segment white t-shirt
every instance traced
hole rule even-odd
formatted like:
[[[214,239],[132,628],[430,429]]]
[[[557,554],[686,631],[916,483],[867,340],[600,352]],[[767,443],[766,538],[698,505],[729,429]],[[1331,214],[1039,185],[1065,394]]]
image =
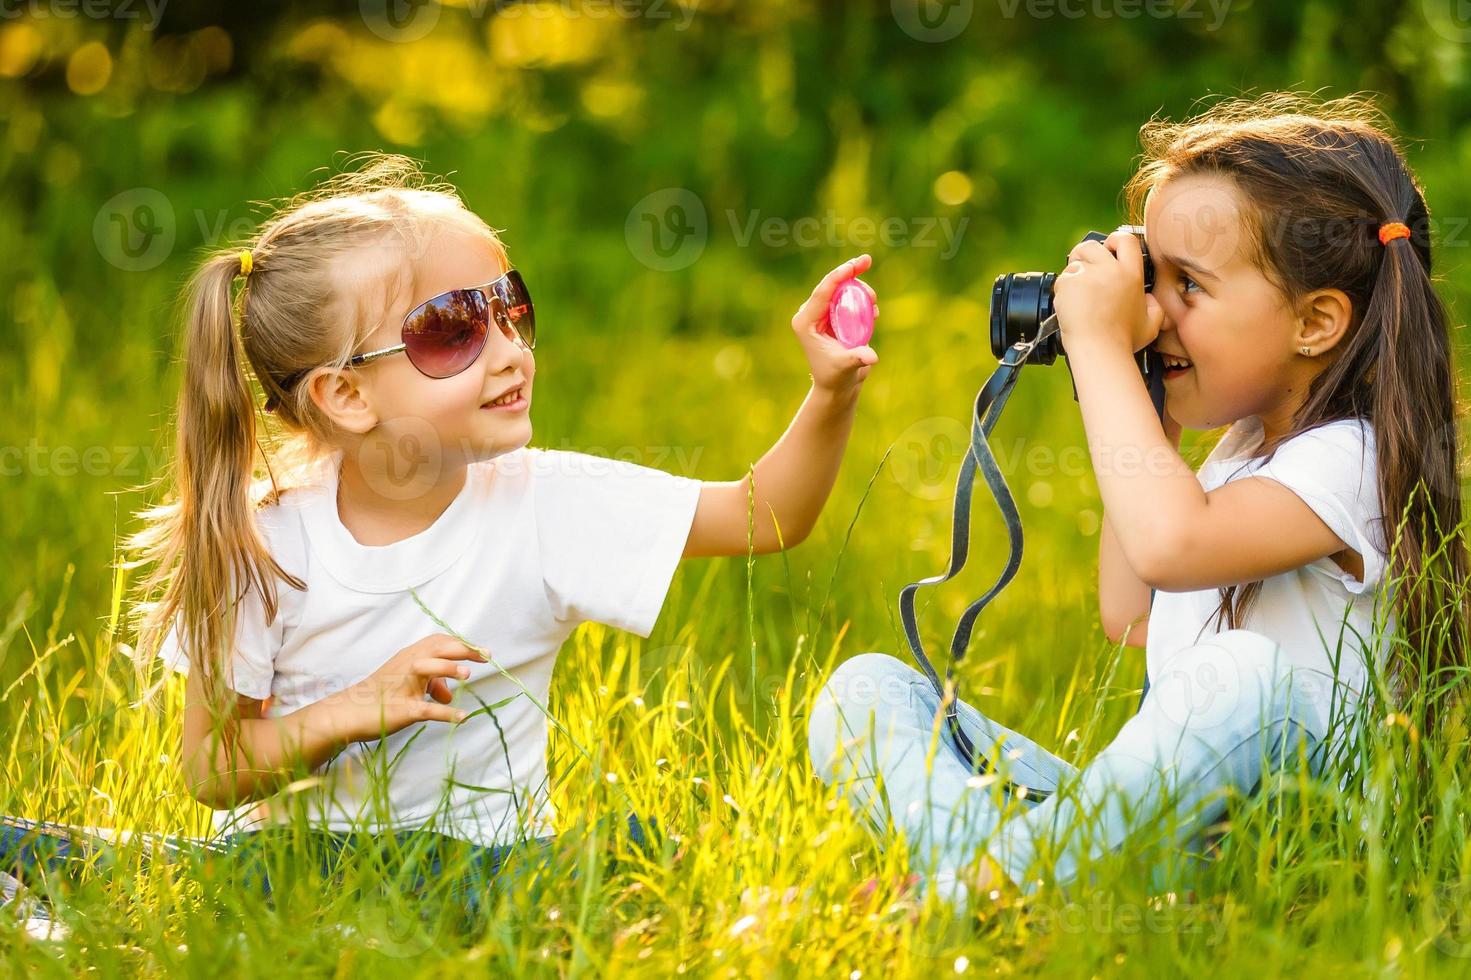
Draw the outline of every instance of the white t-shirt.
[[[634,464],[571,452],[524,448],[469,466],[464,489],[429,528],[388,546],[361,546],[341,522],[335,502],[341,453],[329,458],[307,485],[284,492],[276,502],[255,512],[270,550],[285,569],[306,581],[306,592],[280,582],[278,615],[267,625],[259,596],[252,590],[240,602],[231,686],[242,695],[270,699],[267,717],[282,716],[366,678],[399,650],[440,629],[414,601],[410,588],[449,626],[490,655],[493,665],[470,661],[468,681],[449,680],[456,705],[469,712],[512,699],[457,726],[441,722],[418,723],[384,739],[352,744],[316,771],[322,782],[303,790],[315,825],[329,829],[403,829],[424,826],[485,846],[553,832],[551,806],[546,800],[548,719],[501,667],[545,705],[557,652],[576,626],[589,620],[649,636],[682,554],[698,501],[701,482]],[[270,821],[253,806],[215,813],[216,829],[240,830]],[[188,670],[171,631],[159,654],[175,670]],[[387,820],[374,799],[376,777],[386,771]]]
[[[1310,671],[1300,682],[1328,717],[1335,675],[1346,706],[1353,704],[1365,689],[1367,657],[1384,655],[1384,637],[1397,627],[1388,603],[1393,594],[1379,588],[1388,562],[1378,489],[1374,433],[1368,420],[1336,420],[1283,441],[1267,464],[1257,452],[1263,444],[1263,425],[1255,414],[1232,424],[1201,466],[1196,477],[1207,492],[1240,478],[1270,478],[1296,493],[1346,545],[1362,555],[1365,576],[1361,582],[1328,557],[1266,579],[1239,627],[1262,634],[1276,641],[1292,664]],[[1221,590],[1154,593],[1146,645],[1147,667],[1152,685],[1158,681],[1161,666],[1174,654],[1218,632],[1215,615]],[[1374,631],[1376,600],[1379,605],[1379,636]]]

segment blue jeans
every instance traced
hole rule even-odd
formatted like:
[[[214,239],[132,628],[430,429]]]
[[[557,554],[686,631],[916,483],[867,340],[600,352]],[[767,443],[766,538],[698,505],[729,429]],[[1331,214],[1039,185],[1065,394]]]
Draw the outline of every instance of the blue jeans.
[[[546,853],[555,837],[532,837],[524,842],[480,847],[439,834],[404,830],[380,836],[362,833],[352,835],[321,830],[308,831],[304,839],[291,829],[263,829],[237,832],[215,840],[176,835],[142,834],[149,859],[194,860],[209,868],[223,869],[234,887],[270,899],[281,875],[319,866],[322,878],[339,879],[348,861],[371,855],[391,867],[397,859],[412,854],[413,880],[407,886],[418,892],[440,877],[444,866],[463,871],[452,885],[452,893],[470,916],[481,911],[481,902],[500,881],[502,866],[515,851],[526,849]],[[34,883],[42,874],[69,874],[88,864],[106,865],[115,861],[119,840],[109,831],[0,815],[0,870]],[[638,850],[648,853],[657,847],[660,827],[650,818],[647,829],[635,814],[627,815],[627,840]]]
[[[959,721],[978,753],[989,759],[989,772],[980,776],[962,762],[940,713],[940,697],[926,677],[910,665],[878,652],[860,655],[838,666],[816,698],[809,722],[809,749],[816,774],[837,786],[852,806],[881,829],[887,822],[902,830],[926,885],[953,897],[981,847],[1023,891],[1032,892],[1048,864],[1059,886],[1075,881],[1088,861],[1120,848],[1131,833],[1152,831],[1165,843],[1198,850],[1207,830],[1225,812],[1228,792],[1253,793],[1266,773],[1286,767],[1304,750],[1311,772],[1319,773],[1328,738],[1328,699],[1347,690],[1329,675],[1291,665],[1274,640],[1240,628],[1222,632],[1176,654],[1158,670],[1143,704],[1108,746],[1081,770],[959,701]],[[992,774],[1054,794],[1045,799],[999,796],[999,781]],[[1151,870],[1155,884],[1168,875],[1162,865]]]

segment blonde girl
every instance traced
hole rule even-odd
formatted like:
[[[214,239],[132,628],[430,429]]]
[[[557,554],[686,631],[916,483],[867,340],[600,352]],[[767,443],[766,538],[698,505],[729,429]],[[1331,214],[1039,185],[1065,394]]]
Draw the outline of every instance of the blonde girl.
[[[188,675],[181,764],[190,792],[215,810],[219,831],[246,831],[283,820],[279,790],[295,779],[292,807],[325,832],[431,830],[488,849],[556,827],[546,792],[547,692],[558,650],[576,626],[591,620],[648,636],[681,558],[775,552],[807,538],[833,486],[864,381],[878,358],[869,346],[848,350],[825,332],[828,301],[838,285],[869,268],[868,255],[845,262],[821,280],[790,322],[811,370],[811,388],[785,433],[744,478],[708,483],[620,461],[531,447],[538,329],[529,288],[496,233],[447,186],[429,184],[409,162],[388,156],[338,178],[269,219],[252,242],[205,257],[188,286],[172,492],[134,542],[151,568],[141,645]]]

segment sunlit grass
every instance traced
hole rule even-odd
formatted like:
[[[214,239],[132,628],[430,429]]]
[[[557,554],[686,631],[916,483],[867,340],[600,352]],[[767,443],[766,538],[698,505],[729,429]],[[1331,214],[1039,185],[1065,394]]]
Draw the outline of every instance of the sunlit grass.
[[[3,971],[54,976],[155,974],[633,973],[639,975],[931,976],[956,974],[1463,975],[1471,958],[1471,848],[1464,726],[1428,738],[1396,714],[1371,724],[1355,757],[1318,778],[1288,775],[1234,804],[1213,859],[1159,892],[1143,870],[1165,856],[1141,842],[1091,868],[1093,886],[979,903],[963,917],[896,892],[909,864],[897,833],[867,826],[810,771],[804,726],[816,689],[835,663],[866,650],[904,655],[895,602],[900,586],[942,569],[949,545],[949,500],[973,395],[991,369],[983,305],[994,273],[1061,260],[1071,235],[1109,222],[1139,121],[1161,103],[1158,91],[1112,93],[1148,106],[1110,129],[1084,161],[1076,152],[1077,93],[1048,87],[1046,64],[1013,55],[953,71],[961,83],[868,126],[863,111],[782,104],[792,93],[689,86],[672,55],[613,73],[648,88],[648,119],[621,117],[639,154],[584,119],[557,129],[556,99],[528,75],[506,89],[481,79],[430,93],[463,113],[444,124],[399,103],[357,120],[338,91],[259,119],[250,86],[203,87],[191,100],[114,117],[85,104],[3,103],[5,172],[43,175],[0,185],[0,304],[11,332],[0,347],[0,447],[23,451],[4,485],[8,556],[0,571],[0,813],[146,833],[206,835],[210,815],[187,795],[177,767],[181,686],[158,671],[135,677],[123,617],[129,597],[114,554],[169,443],[170,298],[207,226],[245,218],[238,202],[294,189],[338,147],[375,145],[398,131],[506,236],[537,297],[541,325],[534,445],[599,452],[705,479],[735,479],[779,436],[807,387],[807,368],[785,324],[818,275],[857,249],[763,249],[734,243],[724,209],[798,218],[838,200],[868,213],[976,219],[954,262],[918,249],[875,249],[881,361],[866,387],[844,470],[817,532],[781,556],[686,563],[649,640],[588,625],[563,650],[551,690],[550,786],[562,834],[549,853],[514,856],[479,916],[463,921],[453,865],[414,892],[418,842],[342,865],[333,881],[301,841],[280,841],[267,858],[296,873],[270,904],[245,892],[221,864],[141,862],[138,842],[119,848],[115,865],[50,883],[66,939],[40,942],[0,919]],[[992,439],[1028,530],[1022,570],[979,620],[960,687],[985,713],[1080,765],[1106,744],[1138,702],[1143,651],[1110,646],[1098,625],[1095,585],[1100,507],[1065,366],[1027,368]],[[627,210],[650,189],[691,184],[711,210],[711,242],[690,269],[664,274],[640,264],[623,239]],[[89,234],[100,207],[118,191],[160,187],[177,213],[177,251],[158,269],[131,273],[106,264]],[[978,493],[970,568],[920,603],[928,644],[939,651],[956,614],[1000,572],[1007,538],[991,503]],[[1433,203],[1460,201],[1462,161],[1434,145],[1424,161]],[[973,178],[977,196],[966,209],[934,202],[933,179],[954,167]],[[381,48],[338,70],[372,92],[394,79],[373,57],[425,58]],[[630,810],[657,821],[665,837],[647,854],[630,847],[619,829]],[[475,114],[506,103],[536,130]],[[765,44],[754,57],[777,70],[793,53]],[[766,127],[801,110],[802,129],[774,138]],[[290,58],[335,59],[332,37]],[[1189,433],[1185,455],[1199,463],[1211,435]],[[1197,89],[1169,64],[1153,80]],[[876,56],[854,31],[853,64]],[[1450,295],[1466,281],[1450,252]],[[45,206],[21,202],[45,178]],[[901,70],[874,84],[903,92]]]
[[[818,683],[838,657],[854,652],[849,623],[812,635],[791,628],[792,606],[762,599],[750,605],[717,563],[691,567],[677,581],[658,631],[649,641],[590,625],[574,635],[563,654],[549,708],[560,721],[551,738],[552,793],[564,834],[547,850],[528,847],[482,895],[482,915],[466,918],[455,891],[456,863],[415,889],[416,850],[424,841],[389,846],[385,856],[365,852],[336,868],[339,877],[324,880],[317,857],[290,833],[270,846],[273,871],[294,872],[280,881],[273,905],[245,892],[218,861],[143,861],[137,840],[75,879],[49,879],[58,919],[70,931],[61,941],[26,939],[8,922],[0,928],[13,968],[67,974],[86,966],[104,972],[197,971],[202,963],[228,961],[249,975],[283,969],[399,975],[404,970],[467,968],[561,973],[635,972],[650,976],[1217,969],[1280,973],[1306,962],[1351,972],[1457,972],[1470,951],[1464,930],[1468,841],[1459,746],[1444,746],[1392,718],[1369,729],[1351,767],[1336,767],[1316,780],[1299,771],[1270,780],[1263,794],[1235,801],[1213,860],[1159,892],[1141,870],[1160,857],[1145,841],[1089,868],[1094,884],[978,902],[967,916],[899,894],[895,887],[909,869],[901,839],[890,828],[874,832],[810,773],[804,721]],[[30,648],[31,665],[4,698],[14,722],[4,766],[0,810],[135,831],[204,832],[204,812],[183,793],[171,757],[176,749],[180,685],[163,687],[163,704],[145,703],[144,690],[117,649],[111,618],[91,637],[63,632],[65,592],[43,636],[32,636],[16,606],[6,630],[12,642]],[[1065,756],[1084,759],[1112,733],[1108,698],[1099,694],[1118,682],[1121,652],[1101,643],[1079,651],[1078,671],[1038,714],[1077,734],[1056,741]],[[665,831],[646,851],[630,846],[621,823],[630,811],[653,820]],[[781,574],[767,561],[753,566],[759,597],[780,584]],[[757,682],[753,699],[744,625],[757,623]],[[996,664],[978,663],[971,673],[977,681]],[[869,894],[862,883],[876,876],[880,886]]]

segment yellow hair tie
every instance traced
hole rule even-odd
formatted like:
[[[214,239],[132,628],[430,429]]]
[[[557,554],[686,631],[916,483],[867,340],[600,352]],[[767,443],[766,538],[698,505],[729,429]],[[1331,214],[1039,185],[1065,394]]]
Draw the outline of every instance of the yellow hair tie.
[[[248,277],[253,268],[253,256],[250,250],[242,250],[239,254],[239,276]]]

